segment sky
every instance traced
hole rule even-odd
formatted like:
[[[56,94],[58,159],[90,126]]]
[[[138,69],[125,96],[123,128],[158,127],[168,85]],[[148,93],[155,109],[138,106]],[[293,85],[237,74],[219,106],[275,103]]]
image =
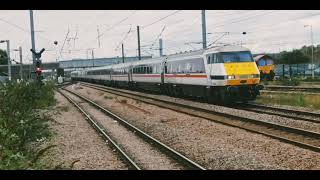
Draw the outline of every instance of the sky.
[[[94,58],[121,56],[121,44],[124,43],[124,56],[137,56],[137,26],[140,27],[141,55],[159,56],[159,38],[163,38],[163,54],[173,54],[177,52],[202,49],[202,31],[201,10],[84,10],[33,10],[34,19],[36,50],[46,49],[41,58],[43,62],[52,62],[69,59],[80,59],[91,58],[93,53]],[[254,53],[272,53],[300,48],[304,45],[311,45],[311,38],[316,46],[320,41],[320,11],[272,10],[206,10],[207,44],[219,45],[224,43],[241,45],[247,47]],[[23,63],[29,63],[32,58],[31,52],[30,17],[29,10],[0,10],[0,40],[10,40],[11,58],[19,60],[19,52],[13,50],[21,46],[23,50]],[[0,48],[6,50],[6,43],[1,43]],[[59,42],[56,46],[53,41]],[[311,36],[311,26],[313,32]]]

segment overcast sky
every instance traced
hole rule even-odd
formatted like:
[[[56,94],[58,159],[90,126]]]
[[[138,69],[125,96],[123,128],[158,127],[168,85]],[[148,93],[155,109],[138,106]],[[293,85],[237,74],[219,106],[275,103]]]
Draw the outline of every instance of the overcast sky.
[[[51,62],[60,59],[86,58],[91,56],[90,48],[94,48],[94,58],[105,57],[121,56],[121,43],[124,42],[125,56],[137,56],[137,37],[136,26],[140,25],[140,33],[142,50],[142,55],[151,55],[158,56],[159,38],[163,38],[164,54],[171,54],[177,52],[201,48],[202,35],[200,10],[145,10],[106,11],[88,10],[74,10],[70,11],[62,10],[49,11],[35,10],[34,17],[36,40],[36,49],[46,48],[42,58],[43,62]],[[312,25],[313,29],[314,44],[318,44],[320,40],[320,11],[302,11],[254,10],[206,10],[207,36],[208,45],[218,39],[217,43],[235,43],[250,48],[253,53],[276,52],[298,48],[304,45],[311,45],[310,27],[304,27],[304,25]],[[28,10],[20,11],[6,11],[0,10],[0,40],[10,39],[11,50],[22,46],[24,63],[29,62],[31,58],[30,16]],[[11,57],[18,60],[18,52],[12,50]],[[5,50],[6,44],[2,43],[0,48]],[[54,45],[54,41],[58,41],[58,46]],[[248,32],[243,36],[242,32]],[[225,32],[230,33],[224,36]],[[98,30],[100,35],[98,39]]]

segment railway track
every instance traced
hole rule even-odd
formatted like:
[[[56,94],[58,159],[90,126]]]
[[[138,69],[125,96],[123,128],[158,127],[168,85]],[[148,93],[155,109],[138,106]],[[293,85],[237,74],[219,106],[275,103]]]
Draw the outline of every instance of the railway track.
[[[205,170],[205,168],[171,148],[165,144],[156,139],[150,135],[134,126],[124,119],[115,114],[96,103],[85,97],[73,92],[66,89],[62,86],[61,90],[56,90],[60,93],[80,111],[103,138],[109,142],[111,142],[111,144],[119,154],[124,161],[129,165],[129,169],[139,170],[144,169],[139,163],[135,162],[135,159],[129,154],[125,148],[117,143],[112,136],[108,135],[108,131],[103,125],[93,118],[93,115],[91,114],[84,108],[79,105],[84,102],[89,104],[96,109],[100,111],[120,124],[135,135],[144,140],[148,145],[153,147],[178,164],[185,169]],[[84,101],[79,103],[74,100],[67,95],[63,91],[64,91]]]
[[[311,122],[316,123],[320,123],[320,114],[318,113],[311,112],[298,110],[293,110],[282,108],[269,106],[252,103],[238,103],[233,106],[230,107],[232,108],[249,111],[258,113],[262,113],[266,114],[275,115],[283,117],[290,118],[295,120],[299,120]]]
[[[89,83],[85,83],[81,82],[81,85],[120,96],[133,99],[144,102],[150,104],[169,109],[205,119],[216,122],[226,125],[242,129],[267,136],[288,143],[304,148],[317,152],[320,152],[320,133],[278,124],[265,121],[261,120],[253,119],[246,117],[241,117],[221,112],[217,112],[211,109],[204,107],[199,107],[192,104],[184,104],[168,100],[164,100],[154,96],[146,95],[144,93],[128,91],[129,90],[117,89],[108,87]]]
[[[274,91],[289,92],[287,91],[292,92],[297,92],[297,91],[301,92],[310,93],[314,93],[319,94],[320,92],[320,88],[318,87],[309,87],[293,86],[288,86],[272,85],[266,85],[264,89],[268,91]]]

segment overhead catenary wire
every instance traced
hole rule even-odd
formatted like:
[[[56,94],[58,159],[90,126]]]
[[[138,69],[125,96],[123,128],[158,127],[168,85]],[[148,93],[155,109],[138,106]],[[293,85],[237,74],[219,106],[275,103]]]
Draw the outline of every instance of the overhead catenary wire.
[[[65,38],[62,46],[60,50],[60,55],[58,59],[60,59],[62,56],[62,51],[64,47],[66,41],[68,37],[70,30],[69,32],[69,27]]]
[[[120,25],[120,24],[124,22],[134,15],[137,11],[138,10],[134,10],[133,12],[124,18],[117,22],[112,25],[110,25],[112,26],[106,29],[97,37],[89,41],[88,41],[85,43],[83,44],[88,45],[89,43],[96,42],[98,38],[99,40],[100,38],[100,41],[105,34],[107,32],[115,28]],[[83,48],[82,46],[81,48]]]
[[[157,41],[157,39],[158,41],[164,31],[166,27],[167,26],[164,26],[159,34],[151,45],[150,49],[154,46]]]
[[[128,36],[130,34],[132,27],[132,25],[129,30],[125,35],[123,39],[120,41],[118,45],[117,45],[115,50],[117,51],[118,50],[120,46]]]
[[[2,18],[0,18],[0,21],[4,22],[22,31],[26,33],[30,33],[30,31],[25,29],[22,27],[16,24],[10,22]],[[42,38],[43,38],[51,42],[51,40],[50,39],[45,37],[41,35],[38,36]]]
[[[263,26],[256,26],[252,28],[250,28],[249,27],[248,32],[252,33],[261,32],[273,29],[278,29],[283,27],[276,27],[279,26],[283,26],[289,23],[292,23],[296,21],[310,17],[319,16],[320,14],[320,13],[314,13],[316,14],[311,14],[303,16],[296,18],[298,17],[295,17],[291,19],[287,19],[283,21],[277,22],[277,23],[276,25],[273,21],[273,23],[267,24]],[[268,28],[263,28],[264,27],[270,27]],[[257,27],[259,28],[254,28]],[[262,31],[261,29],[262,28]],[[255,31],[252,31],[253,30]]]
[[[144,29],[153,25],[171,16],[176,14],[181,11],[183,10],[178,10],[174,12],[169,14],[170,15],[167,15],[149,24],[145,25],[142,26],[141,29]]]

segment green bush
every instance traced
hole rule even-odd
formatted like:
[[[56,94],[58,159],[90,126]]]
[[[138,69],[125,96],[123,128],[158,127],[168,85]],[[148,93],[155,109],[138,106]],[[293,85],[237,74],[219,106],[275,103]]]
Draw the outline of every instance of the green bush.
[[[38,141],[41,139],[49,137],[50,133],[47,122],[50,118],[41,111],[55,104],[54,95],[54,84],[50,82],[45,85],[39,85],[35,83],[22,82],[18,83],[13,81],[5,84],[0,84],[0,169],[23,169],[32,167],[32,160],[36,154],[32,149],[28,148],[29,145]]]

